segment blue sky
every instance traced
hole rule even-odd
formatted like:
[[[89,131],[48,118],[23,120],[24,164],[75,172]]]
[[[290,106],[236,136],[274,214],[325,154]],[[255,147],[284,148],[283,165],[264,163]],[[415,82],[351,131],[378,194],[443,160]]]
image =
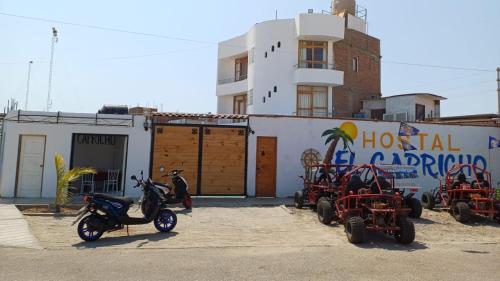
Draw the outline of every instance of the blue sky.
[[[207,43],[200,43],[99,30],[67,25],[36,21],[0,15],[0,106],[4,106],[10,97],[16,98],[24,106],[28,60],[33,60],[29,110],[43,110],[46,101],[50,52],[51,27],[56,26],[60,34],[56,48],[52,95],[54,111],[94,112],[104,104],[151,105],[162,106],[164,111],[199,112],[216,112],[215,88],[217,47],[215,43],[245,33],[254,23],[274,19],[276,9],[280,18],[291,18],[309,8],[328,10],[330,5],[328,0],[300,1],[296,0],[210,1],[189,0],[177,1],[112,1],[0,0],[0,13],[5,13],[148,33],[192,39]],[[384,96],[412,92],[430,92],[450,98],[442,103],[442,115],[492,113],[497,111],[496,82],[495,68],[500,65],[500,1],[494,0],[467,1],[463,0],[359,0],[358,4],[368,8],[369,34],[381,39],[382,55],[382,91]],[[487,69],[491,72],[447,69],[405,65],[400,62],[466,68]]]

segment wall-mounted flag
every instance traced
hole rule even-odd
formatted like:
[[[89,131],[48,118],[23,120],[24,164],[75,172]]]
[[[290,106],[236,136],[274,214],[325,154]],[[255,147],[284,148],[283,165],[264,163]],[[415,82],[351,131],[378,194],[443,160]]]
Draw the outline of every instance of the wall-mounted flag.
[[[399,131],[398,135],[401,136],[415,136],[419,134],[419,129],[415,128],[416,127],[411,126],[404,122],[401,122]]]
[[[418,149],[414,146],[410,144],[409,140],[401,138],[401,143],[404,150],[405,152],[407,151],[416,150]]]
[[[489,149],[500,148],[500,140],[499,140],[494,137],[490,136],[489,139]]]

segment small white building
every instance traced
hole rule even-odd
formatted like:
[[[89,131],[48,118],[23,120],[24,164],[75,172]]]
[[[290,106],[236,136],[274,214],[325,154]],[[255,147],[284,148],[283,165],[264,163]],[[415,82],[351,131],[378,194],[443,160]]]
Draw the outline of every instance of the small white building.
[[[149,175],[151,136],[145,116],[90,114],[13,111],[7,114],[3,122],[0,156],[0,197],[49,198],[55,197],[56,185],[56,176],[54,160],[55,153],[60,153],[65,159],[67,168],[78,167],[94,167],[98,173],[84,183],[80,180],[72,184],[80,190],[87,192],[91,190],[119,195],[137,196],[140,191],[133,188],[133,184],[129,179],[132,174],[138,174],[143,169],[145,176]]]
[[[409,121],[407,122],[423,121],[430,118],[440,118],[440,104],[442,100],[446,100],[446,98],[444,97],[428,93],[412,93],[410,94],[404,94],[366,100],[362,100],[364,117],[372,119],[390,121]]]

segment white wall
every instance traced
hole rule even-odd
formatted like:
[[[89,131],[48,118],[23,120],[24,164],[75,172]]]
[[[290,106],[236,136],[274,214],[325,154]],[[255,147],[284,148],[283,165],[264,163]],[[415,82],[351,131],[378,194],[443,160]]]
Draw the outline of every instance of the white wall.
[[[482,167],[484,161],[494,176],[493,183],[500,182],[500,149],[488,150],[488,141],[489,135],[500,139],[500,128],[491,127],[456,126],[414,123],[414,126],[421,130],[422,136],[411,137],[411,142],[419,150],[406,152],[398,147],[397,134],[400,124],[396,122],[391,122],[309,118],[285,117],[272,117],[250,116],[249,125],[255,133],[249,135],[248,162],[248,175],[247,188],[249,196],[255,196],[256,141],[258,136],[274,136],[278,137],[277,154],[277,196],[281,197],[292,196],[295,191],[301,188],[301,182],[297,176],[303,174],[303,168],[300,162],[302,152],[310,148],[316,149],[324,156],[327,149],[321,136],[325,130],[335,127],[340,127],[343,123],[352,122],[357,129],[357,135],[352,146],[355,156],[353,161],[355,164],[368,163],[372,160],[377,163],[393,163],[394,159],[400,159],[403,164],[417,165],[420,177],[418,183],[426,189],[438,187],[439,182],[438,178],[442,176],[447,162],[449,167],[460,158],[464,162],[478,160],[478,165]],[[337,162],[350,161],[350,154],[339,146],[336,151],[342,150],[338,155]],[[374,133],[376,142],[370,142]],[[391,138],[394,142],[390,145]]]
[[[362,112],[364,112],[366,114],[367,118],[372,118],[371,114],[371,110],[380,109],[385,109],[386,107],[386,100],[384,99],[375,99],[371,100],[367,100],[363,101],[363,105]]]
[[[319,39],[324,40],[331,40],[338,41],[344,39],[345,25],[345,19],[341,17],[328,14],[323,14],[308,13],[304,14],[300,14],[296,16],[295,21],[297,31],[296,36],[304,39],[311,38]]]
[[[355,16],[348,14],[348,24],[347,28],[355,30],[361,32],[365,34],[367,33],[367,24],[365,20]]]
[[[125,195],[137,197],[141,192],[133,188],[133,184],[129,179],[132,174],[138,174],[142,169],[145,175],[149,175],[149,168],[151,137],[151,132],[144,129],[143,125],[145,118],[141,116],[135,116],[134,121],[135,127],[119,127],[84,125],[76,125],[33,123],[18,123],[14,121],[5,121],[5,130],[3,163],[0,173],[0,197],[13,197],[15,188],[19,139],[21,135],[42,135],[46,136],[45,164],[44,168],[42,187],[42,196],[45,198],[51,198],[55,197],[56,176],[55,173],[54,154],[59,153],[63,155],[68,168],[71,155],[71,148],[72,136],[74,133],[87,134],[107,134],[128,135],[128,146],[127,165],[125,183]],[[91,114],[85,116],[96,116]],[[39,111],[38,114],[45,114]]]
[[[414,121],[415,119],[415,96],[413,95],[406,95],[408,96],[404,96],[390,97],[386,98],[386,114],[394,114],[398,113],[407,112],[408,114],[408,120],[410,121]]]
[[[434,99],[432,98],[427,97],[423,96],[416,96],[416,98],[415,102],[418,104],[424,105],[425,107],[425,118],[432,118],[435,113],[435,108]]]

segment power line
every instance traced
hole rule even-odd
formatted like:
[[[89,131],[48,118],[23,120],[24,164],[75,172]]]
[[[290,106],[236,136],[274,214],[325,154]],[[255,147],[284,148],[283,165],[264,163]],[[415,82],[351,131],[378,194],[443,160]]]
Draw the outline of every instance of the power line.
[[[0,12],[0,15],[22,19],[67,25],[107,31],[121,33],[137,35],[158,38],[202,44],[219,45],[231,47],[247,47],[247,46],[224,43],[188,38],[166,35],[144,32],[134,31],[122,29],[101,26],[95,25],[85,24],[63,21],[44,18],[27,16],[12,14],[10,13]],[[388,61],[382,60],[381,63],[388,64],[394,64],[411,66],[455,70],[459,70],[483,72],[494,72],[494,69],[484,69],[469,67],[462,67],[439,65],[437,65],[392,61]],[[10,64],[8,63],[0,63],[1,64]]]
[[[477,68],[461,67],[452,66],[434,65],[424,64],[414,63],[402,62],[392,61],[388,61],[382,60],[382,63],[393,64],[404,65],[421,67],[434,68],[444,69],[457,70],[473,71],[484,72],[493,72],[496,70],[490,69],[481,69]]]
[[[217,42],[213,42],[201,40],[192,39],[173,36],[164,35],[152,33],[141,32],[115,28],[93,25],[77,23],[70,22],[50,19],[35,17],[26,16],[0,12],[0,15],[30,20],[61,24],[66,25],[81,27],[100,30],[110,31],[114,32],[131,34],[152,37],[181,41],[205,44],[218,44]]]

